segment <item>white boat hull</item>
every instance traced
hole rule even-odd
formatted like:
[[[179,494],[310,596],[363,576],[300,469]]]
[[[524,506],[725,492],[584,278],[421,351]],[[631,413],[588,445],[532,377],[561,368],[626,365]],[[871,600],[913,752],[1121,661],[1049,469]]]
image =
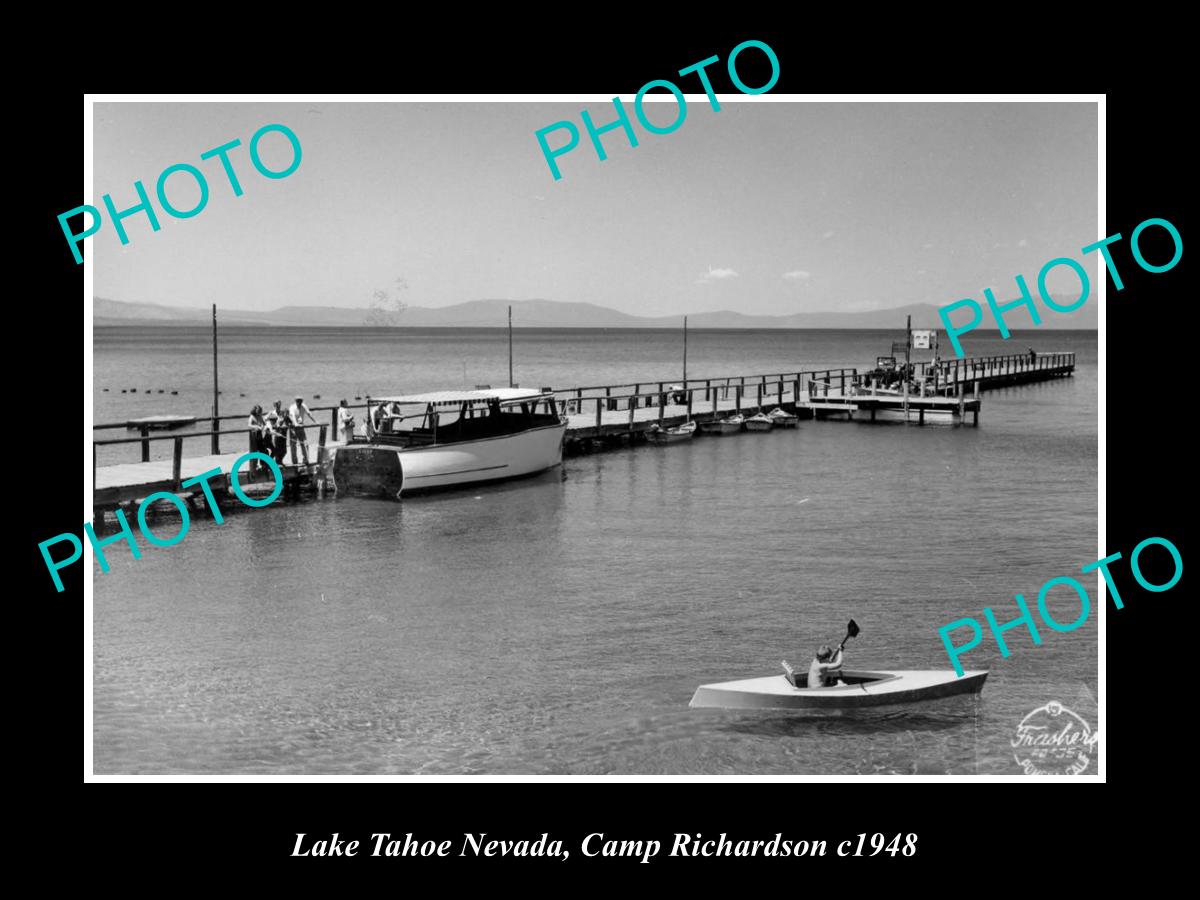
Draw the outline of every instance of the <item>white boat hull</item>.
[[[748,431],[761,432],[769,431],[774,427],[774,423],[770,421],[766,421],[751,419],[745,421],[745,426]]]
[[[658,444],[666,444],[682,442],[692,439],[697,427],[695,423],[685,425],[672,428],[650,430],[647,434],[649,440]]]
[[[339,492],[396,497],[418,491],[433,490],[532,475],[560,464],[567,423],[565,419],[558,424],[544,426],[513,434],[421,447],[400,447],[379,443],[354,443],[338,448],[334,461],[335,482]]]
[[[894,670],[896,671],[846,672],[842,676],[848,680],[865,679],[861,682],[820,688],[795,687],[782,675],[703,685],[698,688],[689,704],[693,708],[752,709],[834,709],[866,707],[926,701],[943,697],[981,691],[988,671],[967,671],[960,678],[951,670]]]
[[[708,422],[700,424],[700,431],[705,434],[722,435],[737,433],[741,431],[742,426],[742,422],[729,422],[722,420]]]

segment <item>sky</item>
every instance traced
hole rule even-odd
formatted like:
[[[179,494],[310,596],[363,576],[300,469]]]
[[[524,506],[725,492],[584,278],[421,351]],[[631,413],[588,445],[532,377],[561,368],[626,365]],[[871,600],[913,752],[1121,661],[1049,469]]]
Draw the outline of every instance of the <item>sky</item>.
[[[95,261],[94,294],[107,299],[178,306],[266,310],[288,305],[366,307],[381,288],[416,306],[439,307],[477,299],[584,301],[642,316],[729,310],[761,315],[882,309],[921,301],[939,306],[993,288],[998,299],[1017,296],[1014,275],[1023,273],[1034,291],[1040,266],[1056,256],[1079,258],[1096,283],[1096,253],[1083,258],[1078,249],[1097,239],[1097,107],[1088,103],[864,103],[746,102],[721,94],[719,112],[702,95],[688,95],[686,120],[670,135],[650,134],[636,121],[632,97],[622,97],[639,142],[632,148],[621,128],[600,136],[609,158],[599,161],[579,115],[586,108],[598,127],[616,119],[612,102],[381,103],[97,103],[94,108],[94,196],[86,201],[102,209],[106,192],[119,211],[138,203],[133,182],[141,179],[152,199],[160,172],[179,162],[203,171],[210,190],[207,206],[193,218],[172,218],[153,200],[162,229],[155,233],[140,212],[124,220],[130,242],[123,247],[109,218],[85,246]],[[294,130],[303,150],[300,166],[287,178],[266,179],[252,167],[247,146],[258,127],[279,122]],[[580,129],[580,145],[557,159],[563,178],[553,179],[534,132],[564,119]],[[245,194],[235,197],[218,159],[200,160],[201,153],[237,138],[243,143],[229,154]],[[167,199],[186,211],[200,196],[194,180],[184,172],[168,178]],[[292,159],[287,139],[272,132],[259,145],[265,165],[282,170]],[[645,106],[651,121],[665,127],[676,114],[675,101],[668,96]],[[1051,291],[1077,297],[1079,281],[1060,265],[1049,282]],[[567,139],[561,130],[547,137],[554,148]]]

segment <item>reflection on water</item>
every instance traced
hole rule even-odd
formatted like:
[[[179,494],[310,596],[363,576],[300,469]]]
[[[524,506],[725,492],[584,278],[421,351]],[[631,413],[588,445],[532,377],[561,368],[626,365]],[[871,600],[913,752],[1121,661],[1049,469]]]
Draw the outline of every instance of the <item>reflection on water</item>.
[[[987,394],[981,428],[944,429],[807,421],[796,430],[703,439],[667,447],[646,446],[568,459],[562,468],[531,479],[391,502],[346,498],[276,504],[231,515],[222,526],[199,520],[179,546],[147,549],[139,561],[111,552],[112,573],[95,575],[94,759],[97,772],[298,773],[1019,773],[1009,743],[1023,715],[1056,698],[1095,724],[1096,620],[1071,633],[1044,632],[1040,648],[1014,630],[1008,660],[989,641],[965,657],[969,667],[992,670],[982,695],[924,705],[816,715],[689,710],[687,704],[697,684],[776,673],[782,658],[806,665],[817,643],[839,641],[851,616],[863,629],[848,645],[850,665],[863,668],[947,668],[937,628],[955,618],[1014,608],[1013,593],[1034,594],[1042,583],[1094,559],[1096,508],[1095,367],[1068,381]]]

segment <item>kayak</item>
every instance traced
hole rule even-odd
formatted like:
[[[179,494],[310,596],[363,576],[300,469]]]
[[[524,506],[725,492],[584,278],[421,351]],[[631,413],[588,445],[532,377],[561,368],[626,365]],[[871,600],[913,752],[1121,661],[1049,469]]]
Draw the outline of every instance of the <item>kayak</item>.
[[[960,677],[951,670],[896,670],[892,671],[846,671],[839,676],[844,683],[828,687],[808,688],[806,674],[780,675],[702,685],[698,687],[688,706],[695,708],[752,709],[842,709],[919,702],[955,695],[980,692],[988,674],[987,670],[967,671]],[[788,677],[794,677],[798,686],[792,684]]]

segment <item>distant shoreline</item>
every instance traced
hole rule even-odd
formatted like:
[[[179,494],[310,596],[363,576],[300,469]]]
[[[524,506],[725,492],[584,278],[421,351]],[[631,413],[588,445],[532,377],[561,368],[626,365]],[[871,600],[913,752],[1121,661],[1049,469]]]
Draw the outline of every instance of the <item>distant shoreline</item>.
[[[383,328],[394,330],[434,328],[457,329],[514,327],[523,329],[682,330],[685,319],[693,330],[873,330],[902,331],[907,320],[917,329],[944,328],[938,307],[925,303],[872,310],[831,310],[777,314],[750,313],[727,309],[672,315],[636,315],[590,303],[537,300],[511,301],[475,300],[437,308],[409,306],[398,309],[315,306],[286,306],[261,311],[231,308],[215,309],[219,326],[299,328]],[[101,326],[124,325],[139,327],[186,326],[210,326],[214,308],[173,307],[144,303],[126,303],[95,296],[92,314],[94,323]],[[1094,304],[1072,312],[1042,316],[1042,329],[1091,331],[1098,329],[1097,310]],[[1013,315],[1009,327],[1037,327],[1027,310]]]
[[[390,326],[331,324],[282,324],[269,322],[223,321],[219,323],[220,330],[254,329],[331,330],[394,332],[491,331],[504,332],[508,327],[492,325]],[[860,325],[856,326],[741,326],[732,325],[716,327],[691,326],[689,332],[720,332],[733,331],[758,332],[854,331],[903,332],[903,325],[897,327]],[[187,322],[146,319],[101,319],[93,320],[93,326],[99,328],[145,328],[210,330],[211,323],[198,321]],[[680,330],[678,326],[654,325],[633,326],[627,325],[586,325],[521,326],[514,324],[513,331],[642,331],[665,332]],[[1012,334],[1032,334],[1050,331],[1059,332],[1065,331],[1099,333],[1097,328],[1062,326],[1056,327],[1044,322],[1040,327],[1010,328]],[[1000,334],[998,329],[981,328],[973,330],[973,334]]]

